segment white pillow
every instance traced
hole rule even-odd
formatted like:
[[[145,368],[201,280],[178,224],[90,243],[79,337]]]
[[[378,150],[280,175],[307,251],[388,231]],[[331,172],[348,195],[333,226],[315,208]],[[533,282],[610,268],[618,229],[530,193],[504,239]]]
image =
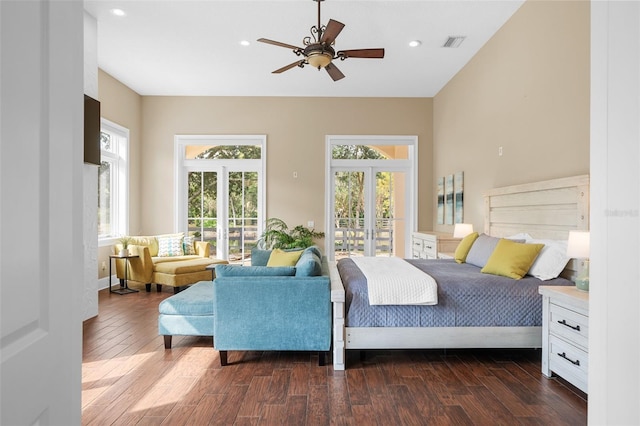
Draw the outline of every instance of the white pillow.
[[[558,277],[563,270],[570,259],[567,255],[567,241],[560,240],[527,239],[525,243],[544,244],[544,246],[533,264],[527,274],[542,280],[550,280]]]
[[[505,237],[506,239],[515,240],[523,240],[526,242],[528,242],[533,239],[533,237],[527,233],[519,233],[517,234]]]

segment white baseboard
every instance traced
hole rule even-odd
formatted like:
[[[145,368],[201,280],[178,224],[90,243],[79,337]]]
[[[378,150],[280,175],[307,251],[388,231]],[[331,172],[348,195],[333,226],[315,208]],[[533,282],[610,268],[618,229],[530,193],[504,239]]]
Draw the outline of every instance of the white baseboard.
[[[109,288],[109,277],[103,277],[98,280],[98,291]],[[114,274],[111,277],[112,283],[116,282],[117,278]]]

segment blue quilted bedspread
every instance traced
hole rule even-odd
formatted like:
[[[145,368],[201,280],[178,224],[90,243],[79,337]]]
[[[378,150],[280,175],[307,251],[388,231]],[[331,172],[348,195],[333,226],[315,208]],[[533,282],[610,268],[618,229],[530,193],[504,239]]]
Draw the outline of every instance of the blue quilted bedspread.
[[[434,306],[369,306],[366,278],[351,259],[341,259],[336,263],[345,288],[346,306],[346,326],[351,327],[462,327],[485,326],[540,326],[542,315],[542,299],[538,292],[539,285],[575,285],[571,281],[561,278],[545,281],[530,276],[526,276],[519,280],[481,273],[478,267],[468,264],[458,264],[452,260],[430,260],[406,259],[409,263],[432,276],[438,284],[438,304]]]

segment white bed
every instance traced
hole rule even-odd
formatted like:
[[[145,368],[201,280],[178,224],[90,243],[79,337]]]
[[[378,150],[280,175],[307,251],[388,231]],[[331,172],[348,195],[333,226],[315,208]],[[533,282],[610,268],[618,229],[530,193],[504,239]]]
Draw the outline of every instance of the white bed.
[[[493,189],[485,192],[485,224],[484,233],[498,238],[525,232],[537,239],[567,239],[570,230],[589,230],[589,175],[576,176]],[[335,370],[345,370],[345,351],[352,349],[400,349],[485,348],[540,348],[542,343],[541,327],[345,327],[345,290],[335,262],[330,262],[331,298],[333,309],[333,364]],[[571,279],[575,274],[575,265],[571,260],[561,276]]]

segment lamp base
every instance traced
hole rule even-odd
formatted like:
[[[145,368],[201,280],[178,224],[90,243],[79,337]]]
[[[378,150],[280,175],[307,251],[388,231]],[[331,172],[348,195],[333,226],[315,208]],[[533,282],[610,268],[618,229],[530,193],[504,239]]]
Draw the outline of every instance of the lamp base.
[[[589,279],[588,277],[584,278],[578,277],[575,281],[576,287],[578,290],[588,292],[589,290]]]

